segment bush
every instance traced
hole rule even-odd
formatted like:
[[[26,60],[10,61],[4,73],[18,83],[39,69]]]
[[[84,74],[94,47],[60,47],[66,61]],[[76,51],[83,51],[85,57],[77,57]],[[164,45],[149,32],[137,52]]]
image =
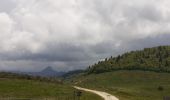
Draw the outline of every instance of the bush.
[[[165,89],[161,86],[159,86],[158,89],[159,91],[163,91]]]

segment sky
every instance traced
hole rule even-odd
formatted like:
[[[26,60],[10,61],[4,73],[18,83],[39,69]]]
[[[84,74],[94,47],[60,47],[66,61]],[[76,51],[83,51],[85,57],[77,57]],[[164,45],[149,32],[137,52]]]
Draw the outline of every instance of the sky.
[[[98,61],[111,56],[116,56],[125,52],[132,50],[139,50],[143,48],[156,46],[163,45],[170,45],[170,0],[0,0],[0,70],[19,71],[39,71],[43,69],[48,66],[52,66],[56,70],[61,71],[65,71],[77,69],[84,69],[88,66],[93,64]]]

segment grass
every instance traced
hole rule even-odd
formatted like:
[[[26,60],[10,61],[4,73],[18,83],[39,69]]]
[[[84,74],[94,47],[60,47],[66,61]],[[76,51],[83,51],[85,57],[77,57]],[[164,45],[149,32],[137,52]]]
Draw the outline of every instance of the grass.
[[[163,97],[168,96],[170,96],[170,74],[166,73],[147,72],[141,71],[119,71],[115,72],[111,72],[99,74],[92,74],[87,76],[83,76],[83,75],[75,77],[74,82],[74,83],[78,83],[76,84],[83,87],[104,91],[105,91],[112,94],[116,96],[121,100],[163,100]]]
[[[14,100],[14,98],[16,98],[24,100],[24,99],[31,100],[65,100],[73,100],[73,91],[76,91],[71,86],[64,84],[59,84],[43,82],[33,80],[15,79],[2,79],[1,77],[0,82],[0,98],[5,98],[5,99],[9,98],[13,98],[11,99]],[[82,95],[81,100],[95,100],[92,98],[96,98],[96,100],[102,100],[101,98],[93,94],[85,92],[83,92]],[[30,98],[32,99],[29,99]]]

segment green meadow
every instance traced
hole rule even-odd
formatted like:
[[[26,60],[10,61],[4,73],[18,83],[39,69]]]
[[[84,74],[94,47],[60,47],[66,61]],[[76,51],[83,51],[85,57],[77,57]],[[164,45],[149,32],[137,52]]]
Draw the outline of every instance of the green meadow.
[[[110,72],[98,74],[82,75],[80,75],[73,78],[76,78],[72,80],[73,83],[82,87],[98,90],[103,91],[105,91],[114,95],[120,99],[121,100],[163,100],[163,97],[170,96],[170,74],[166,73],[159,73],[147,71],[116,71],[114,72]]]
[[[0,81],[0,98],[4,100],[74,100],[74,96],[73,94],[76,90],[70,86],[65,84],[52,83],[48,82],[42,82],[33,80],[17,79],[13,79],[1,78]],[[82,92],[81,100],[94,100],[93,97],[96,100],[102,100],[101,98],[95,95],[90,93]],[[77,96],[76,99],[77,100]]]

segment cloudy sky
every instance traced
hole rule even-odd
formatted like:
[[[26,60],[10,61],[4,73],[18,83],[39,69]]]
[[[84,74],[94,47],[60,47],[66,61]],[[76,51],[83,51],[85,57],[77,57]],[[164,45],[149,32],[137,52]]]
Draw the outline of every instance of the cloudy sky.
[[[124,52],[132,50],[141,49],[145,47],[151,47],[161,45],[170,45],[170,0],[0,0],[0,70],[8,70],[31,71],[37,71],[41,70],[47,66],[53,66],[57,70],[69,70],[86,68],[89,65],[93,63],[106,57],[115,56]]]

